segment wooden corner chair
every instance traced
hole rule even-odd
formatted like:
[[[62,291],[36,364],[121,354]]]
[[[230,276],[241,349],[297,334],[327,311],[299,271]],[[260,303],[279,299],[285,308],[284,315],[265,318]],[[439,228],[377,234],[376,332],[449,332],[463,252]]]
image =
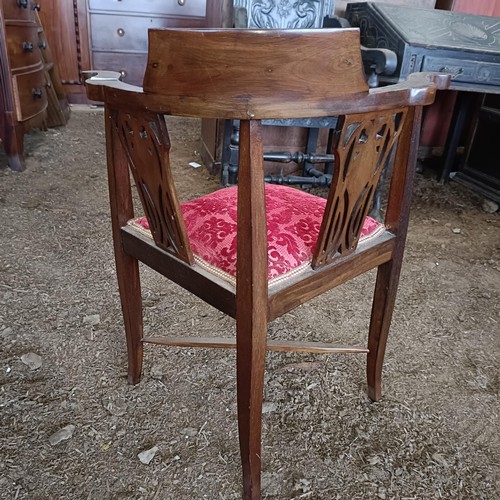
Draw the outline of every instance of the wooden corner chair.
[[[238,421],[243,475],[243,499],[260,499],[262,401],[266,350],[326,353],[360,353],[367,356],[367,393],[372,400],[380,399],[382,363],[397,289],[406,234],[422,107],[432,102],[437,88],[445,88],[449,78],[443,75],[413,74],[409,82],[370,90],[365,83],[358,30],[218,30],[172,29],[149,31],[149,55],[143,90],[120,82],[116,73],[98,73],[86,82],[89,99],[104,101],[111,214],[118,280],[128,348],[130,384],[140,381],[144,343],[180,346],[236,348]],[[234,119],[241,120],[238,185],[180,205],[170,172],[168,131],[164,115]],[[261,120],[273,118],[303,118],[339,115],[334,151],[337,165],[327,201],[287,186],[264,186]],[[366,349],[307,342],[283,342],[267,339],[267,323],[326,291],[377,266],[378,270]],[[144,337],[138,260],[236,319],[236,338]],[[366,217],[383,166],[392,150],[395,160],[384,226]],[[134,215],[129,169],[137,186],[145,218]]]

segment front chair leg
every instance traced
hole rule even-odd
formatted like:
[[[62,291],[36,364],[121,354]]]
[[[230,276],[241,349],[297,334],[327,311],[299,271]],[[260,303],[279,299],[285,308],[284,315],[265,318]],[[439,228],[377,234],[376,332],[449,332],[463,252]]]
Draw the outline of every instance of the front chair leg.
[[[128,383],[135,384],[139,383],[142,369],[143,353],[143,327],[142,304],[139,270],[138,261],[123,252],[120,244],[115,245],[115,252],[117,275],[125,330],[127,342],[128,358]]]
[[[381,380],[383,364],[387,340],[390,327],[399,279],[401,264],[392,260],[378,267],[377,276],[372,307],[372,311],[369,331],[368,346],[369,352],[367,356],[367,374],[368,396],[374,401],[380,400],[382,396],[381,385]]]

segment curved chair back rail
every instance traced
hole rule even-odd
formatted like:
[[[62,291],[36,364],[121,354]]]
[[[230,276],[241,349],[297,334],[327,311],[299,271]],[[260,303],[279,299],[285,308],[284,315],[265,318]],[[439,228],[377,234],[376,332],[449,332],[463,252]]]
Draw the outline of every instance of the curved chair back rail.
[[[346,114],[361,109],[372,111],[406,105],[426,105],[433,101],[436,89],[446,86],[447,75],[413,73],[407,82],[387,88],[368,89],[362,65],[358,29],[269,30],[223,30],[153,29],[149,31],[149,54],[143,89],[122,83],[108,74],[102,79],[97,76],[90,79],[89,84],[98,83],[99,89],[89,88],[89,94],[97,100],[105,100],[101,92],[106,92],[106,103],[119,103],[127,99],[130,105],[146,106],[152,110],[174,115],[238,119],[306,118]]]

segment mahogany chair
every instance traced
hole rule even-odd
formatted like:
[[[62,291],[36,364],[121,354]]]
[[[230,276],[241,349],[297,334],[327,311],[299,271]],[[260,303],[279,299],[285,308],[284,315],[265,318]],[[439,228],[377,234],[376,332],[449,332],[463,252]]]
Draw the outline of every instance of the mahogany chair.
[[[117,73],[98,73],[86,82],[89,99],[104,101],[110,199],[116,266],[128,348],[128,381],[134,385],[140,381],[144,342],[172,346],[236,348],[238,421],[243,477],[243,499],[260,499],[262,401],[266,350],[323,353],[355,353],[366,355],[368,395],[373,400],[380,400],[382,365],[404,250],[422,107],[433,102],[437,88],[445,88],[449,78],[443,75],[413,74],[409,82],[369,90],[363,73],[358,30],[220,30],[170,29],[149,31],[149,54],[143,89],[119,82]],[[238,186],[225,189],[180,205],[170,172],[168,131],[164,115],[173,115],[241,120]],[[334,154],[337,167],[327,200],[288,187],[264,184],[261,119],[338,116]],[[337,285],[374,268],[378,268],[366,349],[322,343],[268,340],[267,323]],[[138,260],[236,319],[236,338],[144,337]],[[384,226],[366,217],[384,163],[394,147],[395,163]],[[136,217],[133,207],[129,169],[137,186],[145,217]]]

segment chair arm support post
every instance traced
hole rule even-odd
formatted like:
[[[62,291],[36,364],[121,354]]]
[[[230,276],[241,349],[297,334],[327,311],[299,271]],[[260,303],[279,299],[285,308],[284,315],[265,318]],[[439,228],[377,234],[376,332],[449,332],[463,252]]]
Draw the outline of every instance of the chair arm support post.
[[[114,111],[106,104],[105,109],[105,121],[107,152],[108,184],[109,190],[111,218],[116,268],[128,350],[128,381],[132,384],[138,383],[141,377],[143,348],[142,342],[143,332],[142,304],[138,261],[124,251],[121,236],[121,229],[134,215],[128,160],[113,123],[112,115]]]
[[[418,106],[410,109],[407,119],[412,121],[406,125],[399,139],[389,197],[386,218],[386,225],[396,236],[392,259],[379,267],[374,292],[368,339],[367,374],[368,396],[374,401],[378,401],[382,396],[381,378],[386,346],[398,287],[407,232],[412,191],[416,168],[416,163],[422,115],[422,107]]]

